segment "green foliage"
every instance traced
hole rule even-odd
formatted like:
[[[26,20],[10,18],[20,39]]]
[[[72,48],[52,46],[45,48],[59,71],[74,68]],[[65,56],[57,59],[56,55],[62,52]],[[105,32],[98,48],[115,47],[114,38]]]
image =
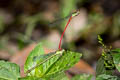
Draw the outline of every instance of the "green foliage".
[[[113,60],[115,65],[119,72],[120,72],[120,49],[116,49],[112,51],[114,52],[113,55]]]
[[[32,50],[28,57],[24,66],[24,71],[26,72],[27,71],[35,65],[36,65],[38,61],[35,62],[34,59],[36,57],[44,54],[44,49],[42,48],[42,44],[40,43],[35,47],[36,48]],[[41,59],[41,58],[40,57],[40,59]]]
[[[23,77],[25,78],[21,78],[18,80],[68,80],[68,79],[64,72],[60,73],[59,75],[55,76],[54,75],[50,77],[39,78],[31,76]]]
[[[0,61],[0,80],[69,80],[65,74],[64,71],[68,69],[78,62],[80,58],[83,55],[80,53],[74,52],[66,50],[64,50],[53,52],[48,54],[44,54],[44,50],[41,43],[39,43],[31,52],[28,57],[24,66],[24,71],[26,74],[26,76],[22,78],[21,76],[20,78],[19,66],[13,63],[2,61]],[[120,73],[120,49],[107,49],[107,47],[103,47],[102,55],[98,61],[96,71],[96,80],[120,80],[117,76],[113,75],[112,72],[117,68]],[[93,76],[91,75],[85,74],[81,74],[72,78],[71,80],[92,80]],[[99,36],[98,35],[99,43],[100,43],[104,46],[107,46],[101,41],[103,41],[101,37]]]
[[[111,50],[112,53],[120,53],[120,48],[116,48],[116,49]]]
[[[96,73],[97,79],[95,80],[109,80],[107,79],[112,80],[119,80],[116,76],[112,76],[113,74],[112,73],[116,68],[120,73],[120,49],[115,49],[111,50],[111,51],[107,53],[103,53],[106,54],[104,56],[102,55],[98,61],[96,69]]]
[[[104,61],[102,57],[98,60],[96,68],[96,76],[97,76],[101,74],[103,74],[107,72],[104,65]]]
[[[44,78],[47,80],[69,80],[67,76],[66,76],[64,72],[62,72],[58,74],[55,74],[51,76]]]
[[[98,61],[96,69],[96,76],[100,75],[101,74],[110,74],[108,75],[112,74],[112,72],[115,68],[115,66],[113,60],[113,59],[110,49],[107,49],[106,45],[103,43],[103,39],[99,36],[101,35],[98,35],[98,40],[100,41],[98,41],[103,47],[102,54],[99,60]]]
[[[115,70],[115,66],[113,62],[112,56],[109,54],[107,52],[105,57],[101,56],[99,60],[98,61],[96,69],[96,76],[100,75],[101,74],[110,74],[108,75],[112,74],[113,70]]]
[[[15,64],[7,62],[1,61],[0,64],[0,79],[7,80],[18,80],[19,77],[19,80],[68,80],[68,79],[65,74],[64,71],[68,69],[74,65],[76,63],[77,63],[82,55],[83,54],[75,52],[62,50],[61,51],[57,51],[52,53],[46,54],[44,54],[44,48],[43,50],[42,45],[40,42],[31,52],[28,57],[24,66],[24,72],[27,74],[26,77],[22,78],[20,78],[19,71],[19,67]]]
[[[21,80],[46,80],[44,79],[39,78],[33,77],[26,76],[28,77],[20,78],[18,79]]]
[[[77,63],[82,55],[79,53],[68,51],[63,50],[61,51],[57,51],[53,53],[51,53],[44,55],[44,53],[43,55],[44,51],[41,47],[41,44],[38,44],[36,47],[31,53],[28,57],[26,62],[25,65],[25,72],[29,73],[28,74],[28,76],[41,77],[48,77],[55,74],[59,74],[59,73],[64,71],[65,70],[69,69],[71,67],[76,63]]]
[[[18,65],[13,63],[2,61],[0,61],[0,80],[18,80],[18,79],[20,76],[20,69]]]
[[[105,46],[103,42],[103,40],[99,34],[98,37],[98,42],[104,47]]]
[[[98,37],[99,43],[102,44],[103,48],[102,54],[99,60],[98,61],[96,69],[96,76],[97,76],[96,80],[119,80],[118,77],[114,76],[113,75],[113,71],[116,69],[118,69],[119,73],[120,71],[120,48],[116,49],[110,49],[112,48],[108,49],[106,45],[103,45],[105,44],[101,41],[103,41],[101,37],[99,35]]]
[[[71,80],[92,80],[92,77],[94,76],[87,74],[82,74],[78,75],[72,78]]]
[[[118,80],[120,79],[116,76],[109,75],[103,74],[101,75],[100,75],[95,79],[98,80]]]

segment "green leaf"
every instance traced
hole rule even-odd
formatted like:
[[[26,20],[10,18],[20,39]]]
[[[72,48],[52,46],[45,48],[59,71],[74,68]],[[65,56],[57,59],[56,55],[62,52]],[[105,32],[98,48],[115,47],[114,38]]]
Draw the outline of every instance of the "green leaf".
[[[42,46],[42,43],[39,43],[31,52],[27,58],[27,59],[24,66],[24,72],[27,72],[28,70],[36,65],[38,61],[34,61],[35,56],[36,57],[44,54],[44,50]]]
[[[113,56],[113,60],[115,65],[119,72],[120,72],[120,49],[116,49],[112,51],[114,52],[112,56]]]
[[[35,65],[29,69],[28,70],[29,74],[28,72],[28,76],[33,75],[31,76],[42,77],[45,73],[46,72],[47,72],[50,67],[50,66],[54,65],[54,63],[58,60],[62,53],[62,51],[57,51],[57,52],[46,54],[45,54],[38,56],[33,56],[33,60],[32,61],[37,64]]]
[[[52,75],[48,77],[46,77],[46,80],[69,80],[67,76],[66,76],[64,72],[60,72],[62,73]]]
[[[96,70],[96,76],[103,74],[106,74],[111,75],[114,69],[109,69],[107,70],[105,65],[103,64],[105,64],[104,60],[105,59],[101,56],[97,63]],[[111,67],[112,67],[112,66],[111,65]]]
[[[71,67],[81,59],[79,58],[83,55],[82,54],[74,52],[68,51],[63,50],[54,52],[55,53],[43,54],[44,53],[43,49],[40,44],[30,53],[30,54],[27,59],[26,63],[25,64],[25,72],[27,71],[28,73],[29,71],[28,76],[40,77],[40,78],[44,77],[48,77],[55,74],[58,74],[64,71],[65,70],[69,69]]]
[[[120,48],[116,48],[116,49],[111,50],[112,53],[120,53]]]
[[[2,61],[0,61],[0,80],[18,80],[18,79],[20,76],[20,69],[18,65],[13,63]]]
[[[48,65],[49,67],[47,71],[46,71],[44,75],[48,76],[51,75],[58,73],[62,71],[64,71],[70,68],[71,67],[81,59],[79,58],[83,55],[82,54],[70,51],[64,51],[62,55],[55,61],[53,65]],[[47,65],[47,62],[44,64]],[[48,60],[48,62],[49,62],[49,61]]]
[[[103,57],[100,57],[100,58],[97,63],[96,70],[96,76],[100,75],[101,74],[105,74],[106,72],[105,66],[104,65],[104,61]]]
[[[106,46],[104,45],[103,40],[99,34],[98,36],[98,42],[104,47]]]
[[[78,75],[72,78],[71,80],[92,80],[93,76],[88,74],[81,74],[79,75]]]
[[[17,79],[20,80],[45,80],[45,79],[33,77],[32,76],[28,76],[26,77]]]
[[[95,79],[98,80],[118,80],[120,79],[116,76],[109,75],[103,74],[101,75],[100,75]]]
[[[61,73],[57,75],[53,75],[49,77],[40,78],[29,76],[22,78],[18,79],[21,80],[68,80],[68,79],[64,72]]]

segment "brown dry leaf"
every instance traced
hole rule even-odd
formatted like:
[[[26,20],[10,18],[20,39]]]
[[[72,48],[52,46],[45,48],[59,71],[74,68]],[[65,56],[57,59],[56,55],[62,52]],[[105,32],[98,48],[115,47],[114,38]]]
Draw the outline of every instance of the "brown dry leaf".
[[[80,60],[76,65],[68,70],[68,72],[72,73],[73,74],[87,73],[95,75],[95,72],[93,68],[88,64],[84,61],[82,60]]]
[[[8,51],[0,50],[0,59],[5,60],[9,60],[10,56],[11,57],[10,53],[6,52]]]
[[[120,40],[118,40],[114,42],[113,41],[112,46],[115,48],[120,48]]]

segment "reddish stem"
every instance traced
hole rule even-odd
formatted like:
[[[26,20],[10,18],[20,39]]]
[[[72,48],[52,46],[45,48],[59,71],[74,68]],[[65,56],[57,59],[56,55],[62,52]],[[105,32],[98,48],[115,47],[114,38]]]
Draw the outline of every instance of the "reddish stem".
[[[61,50],[61,44],[63,36],[70,22],[72,18],[72,16],[71,16],[68,21],[62,34],[60,39],[59,46],[59,50]]]

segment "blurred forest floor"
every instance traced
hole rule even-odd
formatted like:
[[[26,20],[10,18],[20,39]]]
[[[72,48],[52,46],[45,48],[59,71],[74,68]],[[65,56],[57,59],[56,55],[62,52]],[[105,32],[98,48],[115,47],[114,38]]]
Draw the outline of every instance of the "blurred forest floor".
[[[58,20],[67,16],[72,12],[78,9],[80,10],[80,14],[72,19],[72,20],[66,32],[65,31],[64,39],[62,44],[62,48],[80,52],[84,53],[83,54],[83,56],[79,63],[69,70],[65,72],[67,73],[69,77],[71,77],[76,74],[83,73],[88,73],[95,74],[95,70],[96,62],[99,58],[101,54],[101,45],[98,44],[97,35],[100,34],[104,41],[106,45],[110,45],[114,48],[120,48],[120,1],[118,0],[0,0],[0,59],[3,60],[15,62],[21,66],[21,71],[23,68],[24,62],[26,58],[29,53],[34,47],[38,42],[42,42],[45,49],[46,53],[57,50],[59,42],[60,36],[64,28],[67,21],[67,19],[64,21],[55,23],[54,21]],[[24,76],[23,71],[22,74]]]

